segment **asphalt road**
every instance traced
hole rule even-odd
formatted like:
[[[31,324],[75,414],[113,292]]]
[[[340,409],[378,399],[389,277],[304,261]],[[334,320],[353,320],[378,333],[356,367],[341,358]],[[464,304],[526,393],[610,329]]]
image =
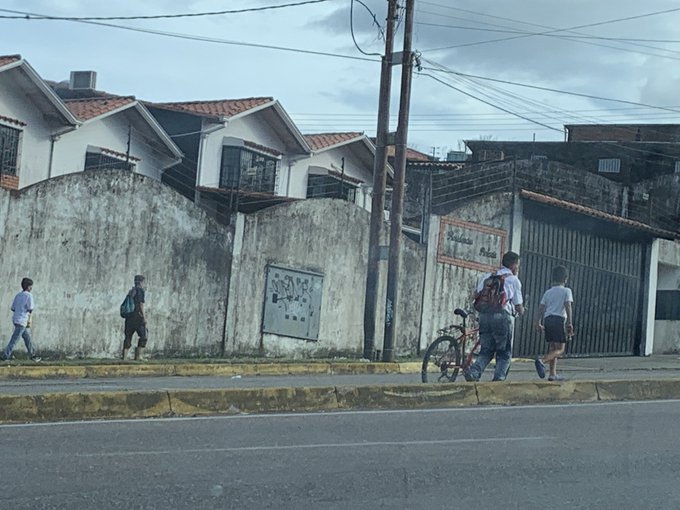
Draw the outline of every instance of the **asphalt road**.
[[[420,384],[420,374],[374,374],[376,375],[260,376],[238,378],[224,377],[134,377],[30,380],[0,380],[0,394],[40,394],[50,392],[85,392],[137,390],[141,391],[181,389],[265,387],[320,387],[338,385]],[[680,378],[680,370],[622,370],[618,371],[576,370],[561,373],[569,379],[578,380],[623,379]],[[508,380],[517,381],[538,380],[536,373],[526,365],[520,369],[512,369]],[[481,380],[490,382],[494,371],[488,369]]]
[[[357,412],[296,415],[273,415],[0,426],[1,475],[0,509],[198,509],[237,508],[418,509],[422,508],[587,509],[680,508],[680,443],[677,439],[680,401],[433,410]]]

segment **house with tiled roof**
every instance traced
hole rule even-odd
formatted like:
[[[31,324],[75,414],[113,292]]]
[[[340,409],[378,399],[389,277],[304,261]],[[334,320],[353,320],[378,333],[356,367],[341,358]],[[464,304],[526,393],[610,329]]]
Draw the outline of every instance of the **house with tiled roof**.
[[[307,142],[280,103],[272,97],[250,97],[250,98],[162,103],[147,103],[149,110],[186,155],[180,165],[165,172],[162,180],[213,213],[216,218],[226,222],[235,211],[249,212],[289,200],[292,181],[292,167],[297,160],[309,156],[311,150]]]
[[[0,186],[19,189],[49,178],[71,173],[106,169],[129,170],[160,180],[163,170],[180,162],[182,153],[143,105],[133,97],[121,97],[108,94],[104,97],[91,97],[80,99],[63,99],[60,94],[65,88],[45,81],[20,55],[0,56]],[[78,84],[71,79],[69,90]],[[91,79],[86,86],[93,87],[94,83]]]
[[[353,202],[367,210],[371,210],[371,197],[370,193],[373,183],[373,170],[375,147],[372,141],[362,132],[329,133],[305,134],[305,138],[312,151],[310,156],[295,162],[291,176],[290,196],[298,198],[337,198]],[[388,174],[392,175],[392,169],[388,165]]]
[[[46,178],[53,164],[54,146],[58,138],[78,128],[80,122],[31,66],[19,55],[0,56],[0,186],[17,189]]]

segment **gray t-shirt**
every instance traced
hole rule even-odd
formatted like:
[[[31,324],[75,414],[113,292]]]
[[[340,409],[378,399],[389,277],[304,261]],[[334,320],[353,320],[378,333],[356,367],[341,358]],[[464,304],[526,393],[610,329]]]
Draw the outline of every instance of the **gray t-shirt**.
[[[567,315],[565,306],[567,302],[573,302],[573,297],[571,289],[560,285],[555,285],[545,292],[543,296],[540,304],[545,306],[544,318],[550,316],[560,316],[566,318]]]

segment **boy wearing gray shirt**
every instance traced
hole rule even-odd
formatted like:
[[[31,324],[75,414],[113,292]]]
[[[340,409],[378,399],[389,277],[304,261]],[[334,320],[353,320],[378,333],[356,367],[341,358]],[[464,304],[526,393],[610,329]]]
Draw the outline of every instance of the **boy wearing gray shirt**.
[[[555,266],[552,272],[552,287],[544,293],[539,308],[536,329],[545,334],[545,338],[549,345],[549,352],[542,360],[539,356],[535,360],[535,367],[539,378],[545,378],[545,363],[549,363],[549,381],[559,381],[564,379],[556,373],[557,358],[564,353],[567,341],[574,333],[572,317],[572,309],[573,297],[571,289],[565,286],[569,274],[564,266]]]

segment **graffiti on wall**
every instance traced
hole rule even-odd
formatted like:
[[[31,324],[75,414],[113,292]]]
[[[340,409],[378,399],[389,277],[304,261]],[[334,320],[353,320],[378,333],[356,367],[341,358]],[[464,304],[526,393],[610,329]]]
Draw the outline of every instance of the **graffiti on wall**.
[[[441,218],[438,252],[438,262],[481,271],[492,271],[500,267],[502,256],[505,250],[507,234],[505,231],[483,225],[450,218]]]
[[[320,321],[320,313],[323,285],[323,275],[270,265],[267,269],[264,314],[262,328],[263,332],[298,338],[313,340],[318,340]]]

